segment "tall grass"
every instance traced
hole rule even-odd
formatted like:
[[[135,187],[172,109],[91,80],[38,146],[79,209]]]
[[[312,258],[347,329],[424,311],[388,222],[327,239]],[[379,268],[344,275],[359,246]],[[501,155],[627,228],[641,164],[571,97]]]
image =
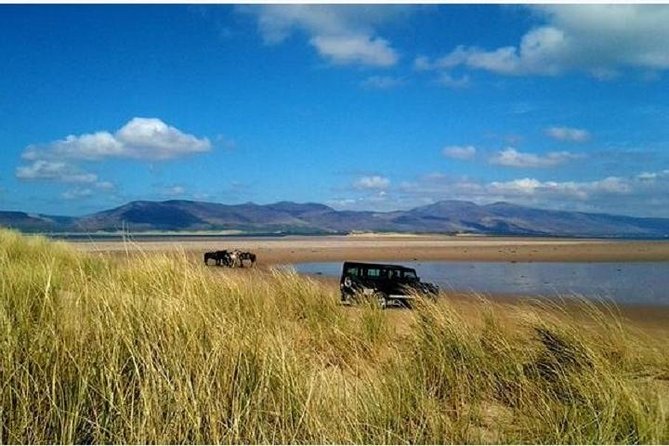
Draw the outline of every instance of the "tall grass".
[[[530,443],[669,443],[668,400],[669,361],[662,349],[667,344],[631,332],[615,312],[582,302],[567,310],[561,305],[527,305],[506,309],[476,298],[472,303],[419,301],[414,311],[382,311],[369,304],[351,308],[339,306],[336,290],[291,272],[255,270],[251,273],[209,268],[193,262],[183,253],[145,255],[112,259],[78,253],[67,245],[0,230],[0,442],[5,443],[461,443],[499,442]],[[462,305],[476,305],[477,318],[464,318]],[[397,323],[398,316],[408,320],[406,328]]]

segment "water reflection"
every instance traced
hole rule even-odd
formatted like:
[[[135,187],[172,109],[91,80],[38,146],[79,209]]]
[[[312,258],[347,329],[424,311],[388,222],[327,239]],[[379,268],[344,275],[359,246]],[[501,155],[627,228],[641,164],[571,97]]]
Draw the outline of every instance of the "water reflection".
[[[609,263],[526,263],[480,262],[382,262],[386,263],[398,263],[415,268],[423,280],[436,283],[447,290],[551,296],[570,294],[577,294],[592,298],[610,299],[622,303],[635,303],[669,305],[669,262]],[[341,262],[324,262],[320,263],[305,263],[293,265],[298,272],[334,276],[339,276],[341,271]]]

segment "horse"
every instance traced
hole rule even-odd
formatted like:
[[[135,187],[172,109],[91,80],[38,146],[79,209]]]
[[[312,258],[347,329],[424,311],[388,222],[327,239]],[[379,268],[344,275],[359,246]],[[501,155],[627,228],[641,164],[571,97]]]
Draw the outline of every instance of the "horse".
[[[244,267],[243,261],[244,257],[243,258],[244,254],[245,253],[238,249],[234,249],[234,250],[230,252],[230,264],[229,266],[233,268],[238,266],[240,267]]]
[[[256,255],[252,253],[248,252],[244,252],[240,250],[236,249],[230,253],[231,263],[232,264],[228,266],[234,267],[238,266],[241,268],[245,267],[244,260],[250,260],[252,267],[255,263],[256,259]]]
[[[215,261],[216,266],[220,266],[222,265],[229,266],[233,266],[230,253],[226,250],[218,251],[208,252],[204,254],[204,260],[205,264],[208,264],[208,260],[211,259]]]
[[[204,255],[204,262],[207,266],[210,259],[215,261],[218,266],[218,257],[216,252],[206,252]]]
[[[240,266],[244,267],[244,260],[249,260],[251,263],[250,267],[251,266],[255,265],[256,260],[256,256],[254,253],[248,252],[240,252],[238,256],[239,258]]]

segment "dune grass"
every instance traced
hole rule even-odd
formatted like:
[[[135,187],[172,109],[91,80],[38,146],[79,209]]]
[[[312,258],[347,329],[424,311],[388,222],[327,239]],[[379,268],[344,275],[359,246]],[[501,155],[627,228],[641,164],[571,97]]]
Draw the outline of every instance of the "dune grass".
[[[615,310],[586,303],[527,305],[508,310],[482,299],[472,298],[476,317],[464,317],[463,303],[442,298],[436,303],[420,300],[413,311],[401,310],[410,323],[402,330],[390,320],[399,313],[379,310],[371,303],[351,308],[339,306],[336,290],[288,271],[239,272],[205,267],[179,252],[111,258],[82,254],[63,244],[0,229],[0,442],[5,443],[560,443],[669,443],[669,367],[665,340],[651,339],[628,329]]]

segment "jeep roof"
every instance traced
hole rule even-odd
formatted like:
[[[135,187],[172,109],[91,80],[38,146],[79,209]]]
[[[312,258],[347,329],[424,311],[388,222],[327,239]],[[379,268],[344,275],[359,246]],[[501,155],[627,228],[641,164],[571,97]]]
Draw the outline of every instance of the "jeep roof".
[[[415,271],[415,268],[406,267],[401,265],[391,264],[383,264],[373,263],[359,262],[345,261],[343,264],[343,268],[345,269],[349,267],[361,266],[369,268],[394,269]]]

